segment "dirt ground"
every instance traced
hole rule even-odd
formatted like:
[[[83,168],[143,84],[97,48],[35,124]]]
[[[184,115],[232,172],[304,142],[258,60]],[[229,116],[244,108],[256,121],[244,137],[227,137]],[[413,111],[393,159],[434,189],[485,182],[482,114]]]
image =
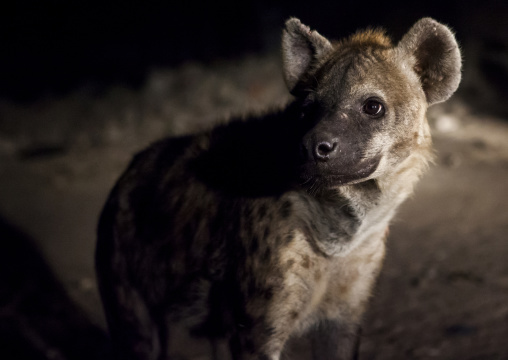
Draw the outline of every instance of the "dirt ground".
[[[160,137],[194,131],[229,115],[280,106],[288,100],[277,58],[272,56],[251,56],[240,60],[209,65],[189,64],[173,69],[154,69],[143,88],[135,90],[117,87],[98,93],[86,88],[62,98],[46,98],[29,105],[0,102],[0,270],[0,359],[106,359],[110,355],[93,269],[96,221],[107,194],[134,152]],[[385,264],[365,318],[360,359],[444,359],[485,360],[508,359],[508,121],[481,114],[464,102],[459,94],[447,104],[436,106],[428,112],[435,140],[436,161],[418,185],[414,197],[403,205],[391,227]]]

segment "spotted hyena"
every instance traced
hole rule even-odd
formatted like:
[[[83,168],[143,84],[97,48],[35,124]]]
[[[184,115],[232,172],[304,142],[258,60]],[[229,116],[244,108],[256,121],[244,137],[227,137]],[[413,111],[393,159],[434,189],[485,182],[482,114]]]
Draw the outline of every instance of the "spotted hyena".
[[[396,46],[378,30],[362,31],[334,44],[293,17],[286,22],[282,41],[284,78],[295,99],[281,111],[230,122],[199,134],[162,140],[136,156],[113,190],[101,216],[98,232],[97,267],[100,289],[115,351],[121,359],[261,359],[278,360],[290,339],[310,338],[313,359],[346,359],[354,356],[359,326],[372,287],[384,259],[386,230],[398,206],[410,193],[431,156],[431,141],[426,116],[427,107],[450,97],[460,82],[461,57],[454,36],[447,27],[427,17],[417,22]]]

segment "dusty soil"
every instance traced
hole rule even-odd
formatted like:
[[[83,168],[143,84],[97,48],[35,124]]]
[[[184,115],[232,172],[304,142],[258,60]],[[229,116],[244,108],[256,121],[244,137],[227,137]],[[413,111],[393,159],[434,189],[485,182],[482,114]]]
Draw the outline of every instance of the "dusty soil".
[[[232,114],[280,106],[288,100],[276,57],[251,56],[239,61],[209,65],[191,64],[173,69],[154,70],[142,89],[112,88],[105,93],[94,94],[87,88],[63,98],[46,98],[28,106],[1,102],[0,107],[0,243],[3,280],[0,291],[0,358],[63,359],[107,358],[109,350],[93,270],[94,234],[98,214],[110,189],[134,152],[160,137],[194,131]],[[403,205],[391,227],[385,264],[365,320],[360,359],[508,359],[508,122],[480,114],[456,96],[452,101],[428,111],[436,146],[436,161],[417,187],[414,197]]]

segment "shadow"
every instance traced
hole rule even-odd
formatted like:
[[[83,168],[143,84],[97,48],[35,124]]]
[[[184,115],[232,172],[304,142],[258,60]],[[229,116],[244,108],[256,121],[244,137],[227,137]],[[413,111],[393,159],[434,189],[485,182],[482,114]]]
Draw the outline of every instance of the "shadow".
[[[109,342],[106,334],[87,319],[83,311],[74,304],[53,274],[31,239],[6,221],[0,215],[0,359],[84,359],[111,359]]]

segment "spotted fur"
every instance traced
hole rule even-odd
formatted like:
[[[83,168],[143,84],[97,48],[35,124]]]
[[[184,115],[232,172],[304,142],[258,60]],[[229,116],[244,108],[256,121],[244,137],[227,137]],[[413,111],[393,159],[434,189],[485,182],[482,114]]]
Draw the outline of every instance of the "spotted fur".
[[[398,206],[407,197],[430,159],[431,139],[424,113],[429,104],[446,100],[457,87],[460,76],[460,53],[449,29],[431,19],[421,19],[395,47],[381,31],[367,31],[333,44],[295,19],[289,19],[283,34],[284,79],[296,99],[282,111],[228,123],[199,134],[160,141],[136,156],[111,193],[99,222],[96,260],[99,285],[116,354],[121,359],[210,359],[219,360],[280,359],[289,340],[304,337],[311,339],[313,359],[349,359],[354,356],[361,319],[384,256],[387,228]],[[380,116],[366,112],[365,103],[375,98],[374,107],[384,109]]]

